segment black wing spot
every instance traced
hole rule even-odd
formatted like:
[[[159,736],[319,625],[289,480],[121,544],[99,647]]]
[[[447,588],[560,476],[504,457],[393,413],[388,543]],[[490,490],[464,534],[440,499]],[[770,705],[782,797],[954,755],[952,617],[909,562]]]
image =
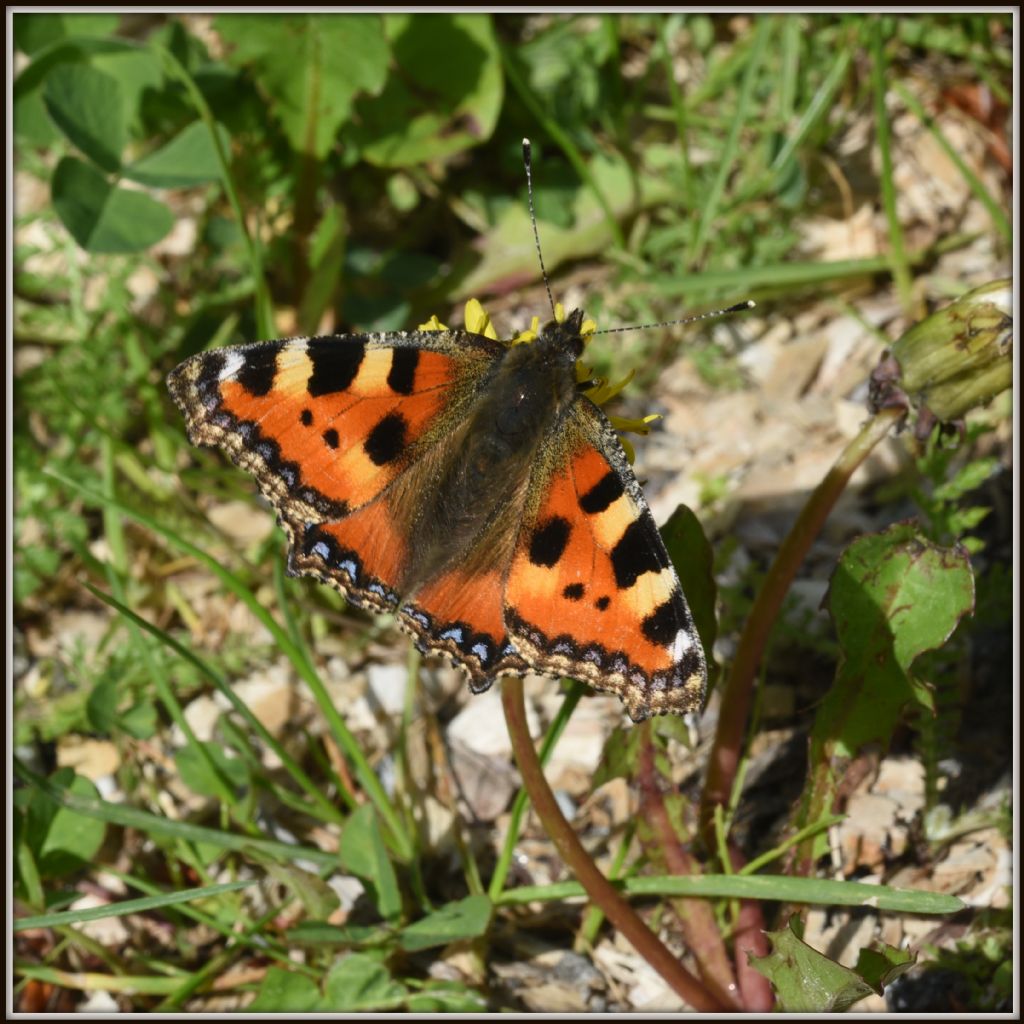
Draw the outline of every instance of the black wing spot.
[[[627,528],[611,552],[611,558],[617,586],[621,589],[627,589],[633,585],[639,577],[648,572],[659,572],[668,564],[657,539],[657,532],[652,520],[648,522],[646,518],[633,521]]]
[[[339,445],[339,436],[337,430],[330,428],[324,432],[322,436],[324,441],[327,446],[333,449],[337,449]]]
[[[603,612],[609,607],[611,598],[607,595],[603,595],[594,602],[594,607],[598,610]]]
[[[245,353],[243,363],[234,377],[245,389],[250,394],[258,397],[267,395],[271,391],[277,371],[277,355],[283,346],[283,342],[274,342],[253,347]]]
[[[588,490],[580,499],[580,506],[587,513],[593,515],[604,511],[624,493],[623,485],[616,472],[610,471]]]
[[[300,420],[303,426],[311,426],[313,421],[313,414],[311,410],[305,407],[300,414]]]
[[[533,564],[552,568],[561,558],[567,545],[571,531],[571,524],[564,517],[554,516],[535,531],[530,541],[529,559]]]
[[[307,352],[312,368],[307,384],[308,393],[312,398],[347,390],[355,379],[365,356],[365,343],[327,337],[311,339],[307,344]]]
[[[572,601],[578,601],[583,597],[585,590],[584,585],[578,582],[567,585],[563,591],[563,597]]]
[[[653,645],[668,646],[673,643],[678,632],[682,625],[672,602],[668,601],[660,605],[650,614],[644,618],[641,624],[641,628],[644,635]]]
[[[408,395],[412,393],[415,380],[415,375],[419,360],[419,351],[414,348],[394,348],[392,354],[392,362],[387,381],[389,388],[397,394]]]
[[[374,464],[380,466],[392,462],[402,453],[406,444],[406,420],[398,413],[392,412],[381,419],[373,428],[364,443],[364,450]]]

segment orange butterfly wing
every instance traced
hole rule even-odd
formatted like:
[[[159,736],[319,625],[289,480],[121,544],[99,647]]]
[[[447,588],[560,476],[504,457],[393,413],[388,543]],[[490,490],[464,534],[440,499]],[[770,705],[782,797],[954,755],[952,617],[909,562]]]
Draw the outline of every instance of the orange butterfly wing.
[[[260,487],[285,518],[294,522],[322,522],[337,519],[373,500],[443,432],[443,420],[457,411],[453,399],[470,391],[474,380],[495,356],[491,342],[476,335],[407,331],[399,334],[300,338],[219,349],[195,355],[178,366],[167,378],[171,394],[185,415],[192,443],[222,447],[235,462],[255,475]]]
[[[489,367],[505,351],[501,344],[468,332],[402,332],[388,334],[301,338],[213,350],[189,358],[168,376],[168,389],[185,415],[192,443],[222,447],[237,465],[253,473],[262,491],[275,506],[289,539],[289,573],[310,575],[339,589],[356,605],[398,614],[399,624],[414,636],[421,649],[444,653],[469,671],[473,689],[486,688],[495,672],[525,668],[507,640],[502,619],[502,589],[499,574],[470,580],[442,577],[399,606],[403,570],[408,561],[406,525],[417,497],[419,473],[430,474],[440,447],[458,425]]]
[[[700,710],[707,681],[704,653],[675,572],[642,493],[615,432],[603,414],[587,398],[579,398],[545,450],[551,455],[537,467],[505,588],[504,620],[513,643],[534,670],[577,678],[619,695],[634,721],[659,713]]]

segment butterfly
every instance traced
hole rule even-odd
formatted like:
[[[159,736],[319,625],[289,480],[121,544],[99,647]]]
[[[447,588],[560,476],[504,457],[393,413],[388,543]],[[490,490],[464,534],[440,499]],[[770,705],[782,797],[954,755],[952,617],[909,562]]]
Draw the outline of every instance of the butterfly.
[[[296,338],[204,351],[182,362],[168,377],[169,392],[184,415],[192,443],[220,448],[254,478],[275,509],[289,540],[288,572],[330,583],[360,608],[393,614],[423,652],[442,654],[467,674],[472,692],[482,692],[504,673],[569,676],[619,696],[633,720],[701,709],[707,677],[703,648],[672,563],[622,445],[609,419],[588,395],[592,381],[578,381],[576,365],[584,349],[584,314],[578,309],[545,323],[531,340],[512,344],[469,330],[427,330]]]

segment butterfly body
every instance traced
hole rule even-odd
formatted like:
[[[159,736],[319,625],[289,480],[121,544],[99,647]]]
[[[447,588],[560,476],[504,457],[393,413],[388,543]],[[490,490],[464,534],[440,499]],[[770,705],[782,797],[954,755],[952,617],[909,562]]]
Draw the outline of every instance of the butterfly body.
[[[571,675],[619,695],[635,721],[656,713],[699,709],[706,677],[703,652],[673,568],[613,427],[577,384],[575,364],[583,349],[581,311],[545,325],[534,343],[508,344],[466,331],[424,331],[288,340],[203,352],[182,363],[167,379],[172,395],[185,415],[193,443],[219,446],[253,475],[278,512],[290,540],[289,571],[329,582],[359,606],[393,614],[424,651],[444,654],[467,672],[472,690],[484,690],[504,672]]]
[[[456,563],[479,570],[494,559],[495,548],[512,535],[509,520],[521,514],[538,448],[559,429],[560,420],[577,396],[575,370],[580,314],[571,323],[542,334],[536,343],[510,346],[497,356],[489,373],[482,379],[464,422],[455,428],[440,453],[439,473],[419,482],[411,509],[398,509],[406,514],[409,555],[403,570],[400,592],[407,599],[421,586]]]

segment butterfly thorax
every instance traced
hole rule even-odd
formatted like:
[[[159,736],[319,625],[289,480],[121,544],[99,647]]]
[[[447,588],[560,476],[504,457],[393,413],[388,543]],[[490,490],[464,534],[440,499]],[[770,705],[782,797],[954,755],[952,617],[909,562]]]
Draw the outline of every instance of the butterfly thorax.
[[[506,528],[507,517],[520,515],[540,444],[557,429],[568,408],[578,399],[575,364],[583,346],[579,330],[584,314],[576,310],[561,322],[552,320],[542,328],[535,342],[512,345],[497,362],[448,450],[444,465],[436,467],[431,479],[422,481],[429,494],[419,496],[418,512],[412,526],[412,556],[401,589],[407,595],[454,562],[469,569],[482,561],[493,562],[495,545],[514,543],[515,533]]]

